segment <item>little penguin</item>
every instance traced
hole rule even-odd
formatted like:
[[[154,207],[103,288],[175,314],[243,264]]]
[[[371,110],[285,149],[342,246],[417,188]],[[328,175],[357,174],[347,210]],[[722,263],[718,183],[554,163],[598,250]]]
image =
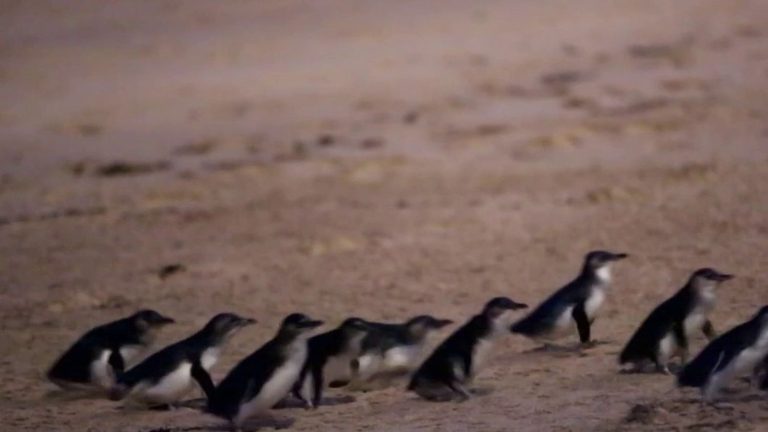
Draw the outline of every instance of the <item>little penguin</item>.
[[[220,383],[208,403],[208,412],[228,420],[236,430],[241,429],[247,420],[270,409],[289,394],[298,379],[307,358],[308,349],[307,342],[313,330],[322,325],[322,321],[312,319],[302,313],[293,313],[284,319],[275,337],[237,364]]]
[[[215,316],[198,332],[155,353],[121,376],[112,390],[111,395],[112,400],[128,399],[129,405],[154,407],[167,406],[172,407],[189,393],[194,387],[195,381],[209,399],[215,387],[209,375],[210,369],[217,363],[223,344],[243,327],[255,323],[253,319],[241,317],[232,313],[222,313]]]
[[[453,320],[436,318],[430,315],[418,315],[403,323],[386,323],[370,322],[370,329],[362,341],[362,354],[353,362],[354,380],[360,383],[368,382],[381,377],[389,378],[412,373],[424,359],[428,335],[453,323]]]
[[[591,326],[604,300],[611,281],[611,266],[614,262],[629,257],[624,253],[617,253],[605,251],[591,251],[586,256],[580,274],[572,281],[557,291],[537,307],[528,315],[514,324],[511,328],[511,332],[521,334],[533,339],[548,342],[556,339],[572,328],[575,322],[581,343],[585,345],[593,342],[591,338]]]
[[[484,364],[495,340],[507,333],[511,320],[511,311],[527,308],[526,304],[518,303],[506,297],[497,297],[487,303],[480,314],[473,317],[440,344],[412,376],[408,389],[430,401],[466,400],[471,396],[468,387]]]
[[[157,331],[164,326],[175,321],[153,310],[141,310],[128,317],[93,328],[78,339],[53,365],[47,373],[48,379],[64,389],[78,389],[97,388],[103,390],[109,390],[115,382],[116,377],[123,373],[126,366],[136,359],[154,341]]]
[[[308,341],[308,355],[299,378],[294,389],[294,395],[304,402],[308,408],[317,408],[321,402],[323,387],[326,383],[332,386],[337,386],[347,383],[352,377],[351,362],[359,356],[363,339],[370,328],[368,323],[364,320],[359,318],[348,318],[338,327],[330,331],[311,337]]]
[[[688,360],[688,339],[701,330],[710,341],[715,337],[715,331],[708,317],[715,304],[715,289],[721,282],[731,279],[732,275],[722,273],[710,268],[701,268],[692,274],[685,285],[674,295],[655,308],[636,331],[620,354],[619,361],[621,365],[632,363],[639,369],[645,361],[653,362],[659,372],[670,374],[668,362],[674,355],[679,355],[683,366]]]
[[[682,369],[677,378],[677,382],[680,387],[692,387],[699,388],[705,401],[712,403],[716,400],[721,389],[729,384],[733,379],[745,374],[754,372],[758,364],[765,359],[768,354],[768,305],[765,305],[748,321],[737,326],[713,340],[689,363]]]

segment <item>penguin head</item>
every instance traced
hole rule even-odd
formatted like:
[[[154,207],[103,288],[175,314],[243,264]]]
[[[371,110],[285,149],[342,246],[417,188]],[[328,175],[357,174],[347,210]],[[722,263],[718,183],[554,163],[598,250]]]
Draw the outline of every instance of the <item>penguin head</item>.
[[[343,321],[339,328],[346,332],[354,333],[358,333],[367,332],[371,327],[369,323],[365,320],[357,317],[350,317]]]
[[[617,253],[599,250],[589,252],[585,257],[583,272],[588,274],[595,275],[597,278],[606,282],[611,279],[610,270],[610,265],[614,262],[628,257],[628,254],[624,253]]]
[[[319,320],[314,320],[305,314],[299,313],[293,313],[284,318],[281,324],[280,333],[292,336],[304,336],[309,337],[312,331],[318,327],[324,324],[324,322]]]
[[[718,271],[711,268],[702,268],[697,270],[692,274],[691,278],[691,282],[696,285],[711,285],[726,281],[733,278],[733,275],[718,272]]]
[[[419,315],[408,320],[405,325],[408,332],[414,337],[421,338],[427,335],[431,330],[438,330],[453,323],[453,321],[448,319],[439,319],[429,315]]]
[[[585,265],[594,270],[596,270],[607,265],[609,265],[615,261],[621,260],[628,257],[629,255],[625,253],[617,253],[601,250],[596,250],[588,253],[585,257]]]
[[[132,315],[131,319],[136,327],[137,328],[142,331],[147,331],[165,326],[176,322],[173,319],[162,315],[156,311],[147,309],[145,310],[141,310]]]
[[[496,297],[487,302],[483,310],[483,315],[491,319],[495,319],[503,315],[509,311],[523,309],[529,307],[525,304],[516,302],[506,297]]]
[[[227,339],[246,326],[256,323],[256,320],[242,317],[233,313],[220,313],[212,318],[205,327],[203,331],[210,335],[216,339]]]

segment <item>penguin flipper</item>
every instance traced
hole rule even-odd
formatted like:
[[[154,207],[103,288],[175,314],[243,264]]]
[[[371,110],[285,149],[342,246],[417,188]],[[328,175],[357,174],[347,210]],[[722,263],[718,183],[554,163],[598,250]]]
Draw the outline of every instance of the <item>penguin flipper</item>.
[[[312,402],[313,407],[317,408],[319,406],[322,399],[323,385],[323,373],[322,366],[313,366],[311,369],[311,377],[313,385]]]
[[[115,374],[116,378],[120,377],[125,371],[125,363],[123,358],[120,353],[119,349],[113,349],[110,354],[108,361],[109,364],[112,368]]]
[[[681,322],[677,322],[672,326],[674,336],[677,344],[679,348],[682,352],[682,358],[684,364],[687,361],[688,347],[688,341],[684,327],[684,324]]]
[[[576,322],[580,340],[581,343],[586,343],[590,342],[591,338],[591,325],[586,313],[585,308],[584,302],[579,302],[574,308],[572,314],[573,317]]]
[[[194,362],[192,366],[191,373],[192,376],[200,386],[205,394],[207,399],[211,400],[214,395],[215,390],[215,386],[210,376],[206,370],[202,366],[199,362]]]
[[[707,338],[710,341],[716,338],[717,334],[711,321],[708,318],[702,327],[702,331],[703,333]]]

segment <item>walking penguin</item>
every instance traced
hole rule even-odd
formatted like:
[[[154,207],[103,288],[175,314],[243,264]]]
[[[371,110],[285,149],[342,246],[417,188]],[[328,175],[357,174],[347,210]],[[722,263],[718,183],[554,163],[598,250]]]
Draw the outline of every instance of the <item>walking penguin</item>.
[[[47,373],[48,379],[64,389],[79,389],[93,388],[108,390],[114,385],[116,378],[124,372],[125,367],[133,361],[154,341],[157,331],[174,320],[164,316],[153,310],[141,310],[128,317],[93,328],[78,339],[53,365]]]
[[[255,323],[253,319],[244,318],[232,313],[222,313],[215,316],[198,332],[155,353],[121,376],[112,390],[111,397],[114,401],[126,398],[130,405],[153,407],[172,407],[190,392],[196,382],[209,399],[215,387],[208,373],[218,360],[222,346],[238,331],[245,326]]]
[[[581,271],[575,279],[557,291],[526,316],[511,327],[511,332],[521,334],[533,339],[547,342],[557,339],[576,325],[580,341],[584,345],[592,342],[591,326],[596,317],[598,311],[604,301],[611,282],[611,265],[616,261],[626,258],[628,254],[603,251],[592,251],[586,255]]]
[[[701,389],[704,400],[711,403],[716,401],[721,389],[728,385],[733,379],[748,373],[754,373],[757,366],[768,356],[768,305],[761,308],[750,320],[737,326],[713,340],[689,363],[682,370],[678,375],[677,384],[682,387],[693,387]]]
[[[313,330],[323,324],[323,321],[314,320],[304,314],[294,313],[284,319],[275,337],[236,365],[221,382],[209,400],[208,409],[210,413],[229,420],[235,429],[240,429],[249,418],[267,411],[288,394],[296,382],[306,361],[308,349],[307,342]]]
[[[463,400],[470,398],[470,391],[468,387],[485,364],[495,340],[507,333],[511,321],[510,316],[512,311],[527,308],[525,304],[518,303],[506,297],[498,297],[487,302],[480,314],[474,316],[439,345],[415,373],[411,379],[408,389],[428,400],[434,401]]]
[[[621,366],[632,362],[638,370],[647,361],[653,362],[659,372],[670,374],[668,360],[679,354],[682,366],[688,361],[688,341],[696,333],[700,331],[711,341],[715,336],[715,331],[708,317],[715,305],[715,289],[721,282],[731,279],[732,275],[722,273],[710,268],[701,268],[692,274],[685,285],[674,295],[656,307],[642,323],[621,352],[619,359]]]

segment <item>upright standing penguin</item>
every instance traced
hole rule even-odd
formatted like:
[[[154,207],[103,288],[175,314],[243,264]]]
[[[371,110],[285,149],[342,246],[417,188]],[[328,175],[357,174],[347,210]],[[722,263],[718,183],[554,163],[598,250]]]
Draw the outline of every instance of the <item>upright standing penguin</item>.
[[[462,401],[471,397],[467,388],[484,364],[495,339],[507,333],[511,320],[509,312],[528,307],[524,304],[518,303],[506,297],[497,297],[487,303],[480,314],[473,317],[444,341],[435,350],[418,369],[411,379],[408,389],[428,400],[437,401],[445,401],[455,399]]]
[[[381,378],[391,378],[411,373],[417,368],[424,359],[428,335],[454,322],[447,319],[439,319],[429,315],[418,315],[403,323],[382,323],[370,322],[370,328],[362,342],[362,351],[360,357],[353,362],[354,380],[360,384]]]
[[[611,281],[611,263],[626,258],[628,254],[603,251],[592,251],[586,255],[581,271],[575,279],[557,291],[530,313],[511,327],[511,332],[521,334],[533,339],[548,341],[554,340],[573,327],[575,322],[582,345],[591,342],[591,325],[596,317],[598,310],[602,305]]]
[[[682,370],[678,375],[677,384],[682,387],[695,387],[701,389],[703,397],[707,402],[714,402],[722,388],[726,386],[735,378],[741,375],[754,372],[758,364],[765,359],[768,354],[768,305],[761,308],[750,320],[737,326],[713,340],[689,363]]]
[[[650,361],[656,365],[657,371],[669,374],[668,361],[676,355],[680,356],[682,366],[688,361],[688,339],[697,332],[702,331],[710,341],[716,336],[708,315],[715,306],[715,288],[722,282],[733,277],[709,268],[704,268],[696,271],[691,275],[687,283],[674,295],[655,308],[634,334],[621,353],[619,359],[620,364],[634,363],[637,368],[641,367],[643,362]]]
[[[136,359],[153,341],[158,330],[167,324],[174,323],[173,319],[164,316],[153,310],[141,310],[128,317],[93,328],[78,339],[53,365],[46,374],[50,381],[66,389],[93,387],[108,390],[114,384],[116,377],[123,373],[126,365]]]
[[[330,331],[311,337],[308,341],[308,355],[293,393],[310,408],[316,408],[321,402],[324,384],[345,383],[351,379],[352,372],[351,367],[352,361],[358,357],[361,351],[362,341],[370,327],[366,321],[359,318],[348,318],[338,327]]]
[[[208,412],[228,420],[239,430],[248,419],[271,408],[288,394],[298,379],[307,357],[307,341],[313,330],[324,323],[314,320],[303,314],[294,313],[284,319],[276,336],[233,368],[216,389],[208,404]]]
[[[192,390],[196,381],[209,399],[215,388],[208,372],[218,360],[222,345],[239,330],[245,326],[255,323],[255,320],[241,317],[231,313],[221,313],[212,318],[200,331],[155,353],[120,377],[111,394],[112,400],[119,400],[127,397],[129,402],[133,405],[154,407],[161,406],[173,406]]]

